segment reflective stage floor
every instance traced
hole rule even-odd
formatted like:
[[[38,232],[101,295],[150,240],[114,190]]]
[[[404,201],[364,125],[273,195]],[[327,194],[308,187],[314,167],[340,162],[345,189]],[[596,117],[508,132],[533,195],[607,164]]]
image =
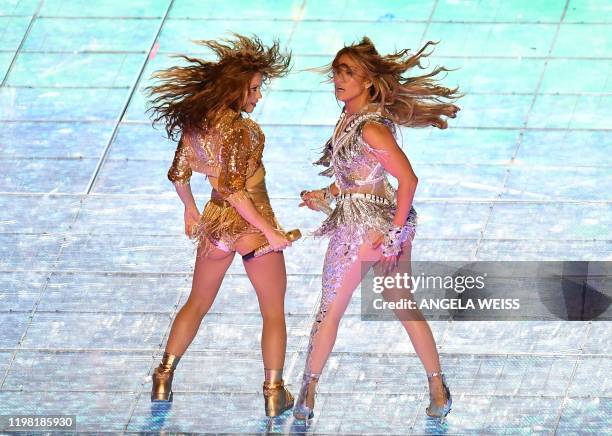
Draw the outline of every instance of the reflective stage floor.
[[[176,372],[174,402],[169,406],[149,403],[150,375],[163,352],[172,319],[189,294],[194,257],[191,242],[183,235],[182,206],[165,175],[176,147],[148,122],[143,91],[152,72],[177,62],[168,55],[179,52],[201,54],[190,40],[217,38],[229,31],[258,34],[268,42],[274,35],[294,53],[294,73],[271,84],[253,116],[265,130],[267,182],[276,214],[286,228],[314,229],[323,216],[297,207],[299,191],[324,185],[312,164],[341,110],[323,77],[303,69],[328,63],[342,45],[368,34],[383,52],[440,39],[429,64],[461,69],[448,74],[444,82],[465,92],[458,118],[449,122],[449,129],[403,130],[402,144],[420,180],[414,204],[421,216],[412,258],[416,260],[612,260],[611,204],[612,168],[609,110],[611,106],[612,4],[609,0],[474,1],[460,0],[379,1],[309,0],[225,2],[194,0],[3,0],[0,9],[0,414],[76,414],[79,431],[146,432],[310,432],[320,434],[603,434],[610,431],[612,323],[551,321],[431,323],[455,402],[444,428],[424,416],[428,398],[425,374],[400,323],[361,321],[358,291],[340,327],[337,344],[320,383],[314,420],[307,426],[286,414],[272,421],[264,418],[261,391],[263,372],[259,348],[261,322],[255,294],[237,257],[212,309]],[[286,251],[288,273],[287,310],[288,345],[285,377],[297,394],[310,327],[318,304],[324,243],[306,237]],[[208,199],[207,181],[195,174],[192,184],[200,205]]]

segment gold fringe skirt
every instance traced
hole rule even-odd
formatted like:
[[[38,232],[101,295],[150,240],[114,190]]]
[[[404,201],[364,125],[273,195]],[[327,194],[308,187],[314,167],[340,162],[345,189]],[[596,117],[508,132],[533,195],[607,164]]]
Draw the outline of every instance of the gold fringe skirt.
[[[260,230],[245,220],[231,204],[222,198],[218,191],[213,189],[210,200],[206,204],[194,233],[194,238],[198,248],[204,248],[204,252],[208,251],[214,246],[225,251],[235,251],[235,243],[241,237],[246,235],[262,233]],[[260,214],[271,224],[279,230],[283,230],[276,218],[271,206],[265,182],[265,170],[261,169],[248,179],[245,188],[246,193]]]

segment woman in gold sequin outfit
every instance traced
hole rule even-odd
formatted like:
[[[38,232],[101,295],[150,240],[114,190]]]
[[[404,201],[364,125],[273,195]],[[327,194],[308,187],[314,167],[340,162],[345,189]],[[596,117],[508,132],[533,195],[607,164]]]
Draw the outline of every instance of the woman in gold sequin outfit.
[[[198,244],[191,294],[174,319],[162,361],[153,374],[152,401],[172,401],[172,377],[178,361],[194,338],[202,320],[212,304],[236,252],[243,255],[268,242],[275,251],[243,262],[246,272],[256,291],[263,320],[261,344],[265,374],[263,388],[266,416],[277,416],[293,406],[293,398],[284,385],[282,378],[286,345],[286,329],[284,315],[284,300],[286,284],[286,271],[282,250],[290,244],[275,217],[267,194],[262,156],[265,137],[258,124],[242,114],[252,112],[261,97],[262,82],[287,74],[291,55],[280,53],[278,42],[266,48],[257,37],[247,37],[235,34],[233,39],[218,41],[198,41],[218,55],[216,63],[182,55],[189,65],[182,67],[173,67],[154,74],[161,82],[148,88],[154,122],[163,122],[170,138],[179,140],[174,159],[168,173],[184,206],[185,233]],[[211,198],[200,215],[189,182],[193,171],[205,174],[212,186]]]
[[[409,55],[407,50],[384,56],[379,54],[370,40],[364,37],[361,42],[341,49],[327,70],[333,79],[336,98],[345,105],[331,138],[324,147],[323,156],[315,163],[328,167],[320,174],[335,178],[334,183],[323,189],[303,192],[304,205],[316,210],[328,209],[330,213],[314,235],[330,237],[323,268],[323,286],[320,306],[311,330],[302,385],[293,412],[297,419],[310,419],[314,414],[315,389],[322,371],[334,345],[340,321],[353,293],[369,268],[367,262],[375,263],[376,275],[409,274],[412,242],[416,229],[417,214],[412,205],[418,180],[406,156],[395,140],[397,126],[446,128],[447,124],[443,117],[454,117],[459,108],[450,102],[460,96],[456,90],[440,86],[432,77],[446,69],[442,67],[422,76],[407,77],[405,73],[420,63],[430,42],[414,55]],[[443,419],[450,410],[451,396],[444,380],[434,339],[429,327],[419,311],[395,311],[409,336],[426,372],[429,382],[431,402],[426,411],[429,416]],[[388,287],[382,295],[387,301],[398,302],[406,294]],[[388,173],[398,180],[397,191],[387,180]],[[333,210],[329,207],[333,199],[336,203]]]

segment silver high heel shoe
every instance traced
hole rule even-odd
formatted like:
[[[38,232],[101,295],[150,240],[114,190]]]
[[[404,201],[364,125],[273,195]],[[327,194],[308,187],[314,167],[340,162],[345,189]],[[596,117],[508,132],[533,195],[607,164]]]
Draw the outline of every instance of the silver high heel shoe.
[[[298,399],[294,407],[293,412],[294,417],[299,420],[308,420],[313,418],[314,416],[313,407],[309,407],[305,404],[307,399],[311,383],[317,383],[321,374],[311,374],[305,373],[303,376],[303,380],[301,388],[299,394]],[[316,386],[313,387],[316,389]]]
[[[433,418],[437,418],[440,420],[440,424],[444,422],[446,417],[451,409],[452,401],[452,397],[449,389],[447,385],[444,373],[442,371],[438,372],[434,372],[427,374],[429,383],[435,377],[441,377],[442,382],[442,386],[446,399],[445,403],[441,406],[439,406],[434,403],[434,399],[430,384],[430,403],[426,410],[427,415]]]

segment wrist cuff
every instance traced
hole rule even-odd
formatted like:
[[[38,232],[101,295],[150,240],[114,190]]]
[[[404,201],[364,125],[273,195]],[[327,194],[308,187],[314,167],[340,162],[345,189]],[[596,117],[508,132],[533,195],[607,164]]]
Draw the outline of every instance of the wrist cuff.
[[[382,247],[382,251],[384,256],[394,256],[398,255],[401,251],[401,246],[405,239],[409,231],[409,227],[407,225],[401,226],[392,225],[387,231],[384,237]]]

